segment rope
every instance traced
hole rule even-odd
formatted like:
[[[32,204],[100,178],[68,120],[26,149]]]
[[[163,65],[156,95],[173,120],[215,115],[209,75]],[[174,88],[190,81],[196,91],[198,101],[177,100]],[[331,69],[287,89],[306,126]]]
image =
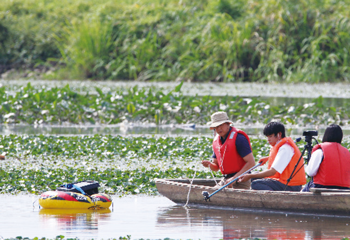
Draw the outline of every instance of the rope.
[[[34,212],[35,209],[35,203],[38,201],[39,197],[37,197],[33,202],[32,200],[33,210]],[[40,205],[38,204],[39,209],[40,209]],[[33,198],[32,197],[32,199],[33,199]],[[1,239],[1,238],[0,237],[0,239]]]
[[[218,182],[217,182],[212,170],[211,170],[209,166],[210,172],[211,174],[215,183],[216,183],[217,186],[218,184]]]
[[[197,164],[195,166],[195,172],[191,181],[190,180],[190,185],[187,197],[187,199],[186,204],[182,207],[185,207],[186,208],[188,204],[189,200],[189,196],[190,196],[191,189],[193,182],[194,179],[196,175],[197,170],[196,169],[197,166],[199,162],[197,162]]]
[[[195,166],[195,172],[191,181],[190,182],[189,190],[188,192],[186,204],[182,207],[185,207],[186,208],[188,204],[189,200],[189,198],[193,182],[196,175],[197,169],[196,171],[197,167],[197,166],[199,162],[197,162],[197,164]],[[210,172],[213,178],[215,183],[216,183],[216,185],[218,184],[216,180],[212,170],[210,168],[209,166],[209,168]]]

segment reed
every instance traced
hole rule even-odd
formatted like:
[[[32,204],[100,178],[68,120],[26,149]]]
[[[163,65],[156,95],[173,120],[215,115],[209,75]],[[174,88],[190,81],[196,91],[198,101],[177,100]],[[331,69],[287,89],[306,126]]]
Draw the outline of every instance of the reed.
[[[110,23],[101,22],[99,19],[90,19],[87,21],[79,22],[75,22],[66,28],[64,33],[61,37],[57,36],[58,47],[63,59],[69,69],[66,70],[71,71],[73,78],[89,78],[93,77],[98,78],[102,78],[106,70],[104,67],[108,61],[108,56],[113,47],[112,38],[112,27]]]
[[[75,1],[17,0],[4,0],[0,7],[0,58],[2,69],[25,66],[39,66],[54,67],[54,73],[40,76],[44,78],[139,80],[146,81],[150,80],[167,81],[174,80],[235,82],[240,81],[281,82],[308,82],[349,81],[349,62],[350,36],[349,5],[344,1],[297,0],[293,1],[271,0],[250,0],[246,1],[220,0],[207,1],[173,0],[141,0],[136,3],[128,0]]]

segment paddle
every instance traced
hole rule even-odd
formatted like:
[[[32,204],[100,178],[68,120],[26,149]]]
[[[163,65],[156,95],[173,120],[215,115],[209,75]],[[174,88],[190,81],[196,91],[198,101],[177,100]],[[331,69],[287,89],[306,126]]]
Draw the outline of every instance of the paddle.
[[[258,164],[251,168],[246,171],[228,183],[222,187],[211,194],[209,196],[209,194],[207,191],[203,191],[202,194],[204,196],[204,200],[209,200],[210,202],[210,197],[211,197],[229,185],[238,180],[238,179],[252,170],[253,170],[259,166],[263,164],[262,163],[258,163]]]

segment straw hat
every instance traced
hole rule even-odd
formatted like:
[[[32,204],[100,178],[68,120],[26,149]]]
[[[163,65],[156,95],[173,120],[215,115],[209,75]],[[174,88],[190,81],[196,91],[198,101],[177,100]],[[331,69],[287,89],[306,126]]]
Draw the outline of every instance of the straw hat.
[[[210,125],[210,129],[212,129],[222,124],[227,122],[228,123],[233,123],[228,117],[226,112],[217,112],[213,114],[212,113]]]

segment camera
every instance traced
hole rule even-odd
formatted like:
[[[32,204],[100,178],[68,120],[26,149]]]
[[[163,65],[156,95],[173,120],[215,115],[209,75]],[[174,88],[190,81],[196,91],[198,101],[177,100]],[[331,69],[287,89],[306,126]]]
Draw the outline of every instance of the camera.
[[[310,137],[319,135],[318,134],[318,132],[316,131],[304,131],[303,134],[303,136],[309,136]]]

